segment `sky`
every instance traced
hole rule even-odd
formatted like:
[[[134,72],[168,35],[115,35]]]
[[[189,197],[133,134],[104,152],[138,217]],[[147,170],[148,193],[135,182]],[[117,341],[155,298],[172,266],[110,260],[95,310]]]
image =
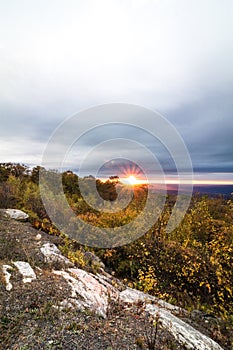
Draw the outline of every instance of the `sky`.
[[[233,181],[233,6],[232,0],[77,0],[42,0],[0,1],[0,137],[1,141],[0,162],[18,162],[30,165],[41,164],[43,153],[50,137],[56,128],[70,116],[93,106],[111,103],[122,103],[139,105],[159,113],[173,125],[182,137],[191,157],[194,170],[204,180],[208,178],[212,181],[222,179]],[[72,161],[72,151],[68,156],[70,168],[79,168],[79,162],[99,141],[100,130],[85,135],[77,147],[81,156]],[[162,149],[157,149],[149,136],[141,135],[140,138],[145,146],[150,145],[152,150],[161,162],[161,167],[172,171],[174,164],[167,157]],[[107,134],[109,139],[114,138],[116,129],[112,128],[101,132]],[[125,128],[123,135],[128,138],[137,131]],[[105,148],[105,160],[111,160]],[[92,163],[89,162],[88,171],[91,172]],[[85,120],[80,120],[80,124],[85,125]],[[143,158],[143,153],[139,153],[138,157]],[[98,164],[98,155],[94,158]],[[153,127],[148,124],[146,128]]]

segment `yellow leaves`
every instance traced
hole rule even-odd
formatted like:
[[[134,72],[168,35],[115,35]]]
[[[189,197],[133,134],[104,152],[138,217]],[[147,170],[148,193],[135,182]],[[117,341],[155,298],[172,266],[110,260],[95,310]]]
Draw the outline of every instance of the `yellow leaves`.
[[[211,293],[211,287],[209,283],[207,282],[202,282],[204,281],[200,282],[199,286],[201,287],[204,286],[207,288],[209,293]]]
[[[73,241],[67,237],[64,237],[63,240],[64,245],[60,245],[59,248],[64,255],[73,263],[77,266],[81,268],[85,267],[86,263],[84,256],[84,252],[79,249],[75,250],[72,250],[72,243]]]
[[[83,252],[79,251],[81,250],[77,250],[75,252],[71,251],[68,251],[67,255],[68,259],[72,262],[77,266],[82,268],[85,267],[86,263],[86,261],[85,261]]]
[[[139,284],[139,289],[143,290],[146,293],[153,291],[157,284],[157,279],[155,275],[155,270],[153,266],[149,266],[147,271],[145,272],[140,269],[139,270],[138,276]]]
[[[219,262],[217,262],[215,257],[213,256],[211,256],[210,259],[210,261],[212,265],[215,265]]]
[[[225,289],[229,294],[232,299],[233,296],[233,291],[229,286],[225,286]]]
[[[224,302],[224,293],[222,291],[218,291],[217,293],[218,297],[218,299],[222,302]]]
[[[37,229],[39,229],[41,224],[40,223],[38,220],[36,220],[33,222],[33,226]]]
[[[188,237],[185,241],[184,239],[183,247],[186,248],[187,248],[190,242],[190,238]]]
[[[104,258],[111,258],[113,255],[114,251],[110,249],[106,249],[106,250],[104,254]]]

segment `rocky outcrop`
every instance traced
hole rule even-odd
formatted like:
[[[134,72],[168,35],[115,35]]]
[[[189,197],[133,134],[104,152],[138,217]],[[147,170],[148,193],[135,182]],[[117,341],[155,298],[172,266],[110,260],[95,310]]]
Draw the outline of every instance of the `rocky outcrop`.
[[[169,329],[176,339],[180,343],[188,349],[192,349],[207,350],[207,349],[218,350],[222,349],[217,343],[192,327],[174,315],[174,314],[186,313],[186,311],[170,304],[141,292],[128,288],[120,293],[120,298],[123,302],[130,303],[136,303],[140,301],[145,303],[145,310],[149,313],[154,317],[159,316],[160,321],[165,328]]]
[[[16,209],[1,209],[0,213],[1,215],[11,219],[14,219],[20,221],[27,221],[29,217],[26,213],[20,210]]]
[[[63,277],[71,288],[71,292],[70,296],[61,303],[61,306],[77,307],[82,309],[87,308],[97,313],[101,316],[105,318],[107,314],[107,310],[109,305],[109,298],[116,298],[118,292],[112,285],[107,283],[101,279],[97,280],[94,275],[80,269],[73,268],[66,271],[54,271],[54,273]]]
[[[76,268],[69,268],[66,270],[57,270],[53,271],[54,274],[63,277],[66,282],[70,287],[70,293],[57,307],[63,308],[82,309],[80,310],[88,309],[95,312],[101,316],[106,318],[111,299],[120,301],[123,305],[136,304],[143,301],[145,310],[153,316],[159,318],[162,326],[170,331],[178,342],[182,344],[186,349],[205,350],[219,350],[223,349],[217,343],[178,318],[175,314],[181,313],[185,311],[170,304],[144,293],[128,288],[122,291],[120,291],[110,283],[106,282],[105,276],[100,275],[96,276],[83,270]],[[17,268],[22,276],[23,283],[29,283],[36,278],[36,274],[30,265],[26,262],[17,261],[13,263]],[[13,267],[9,265],[3,265],[6,287],[6,289],[9,293],[13,287],[10,281],[10,271]]]

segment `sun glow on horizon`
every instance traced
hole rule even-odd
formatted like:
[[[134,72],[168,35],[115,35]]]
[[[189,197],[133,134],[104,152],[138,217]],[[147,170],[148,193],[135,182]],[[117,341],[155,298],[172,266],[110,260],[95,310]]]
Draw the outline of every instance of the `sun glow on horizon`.
[[[133,186],[137,184],[137,180],[138,181],[134,175],[131,175],[126,179],[129,184]]]
[[[217,186],[224,185],[233,185],[233,180],[207,180],[209,179],[203,180],[191,179],[181,180],[177,178],[178,179],[172,179],[166,178],[168,179],[164,179],[158,180],[160,179],[154,180],[150,180],[149,183],[152,184],[156,185],[157,184],[176,185],[191,185],[196,186],[200,185],[200,186],[204,185],[209,186],[213,185]]]
[[[184,178],[176,176],[164,176],[163,178],[150,176],[149,178],[145,177],[142,173],[131,171],[134,169],[125,169],[124,173],[123,173],[118,177],[119,181],[123,185],[128,186],[134,189],[141,186],[146,186],[152,190],[156,190],[164,189],[162,190],[176,189],[178,185],[178,187],[183,186],[183,189],[189,188],[189,186],[198,186],[202,187],[207,186],[233,186],[233,173],[225,179],[223,177],[221,180],[221,174],[216,174],[215,179],[213,178],[213,174],[207,175],[193,174],[193,176],[185,176]],[[101,181],[105,182],[110,179],[102,178]]]
[[[136,175],[130,174],[129,176],[120,178],[120,181],[124,184],[132,186],[143,185],[149,184],[148,183],[148,181],[144,179],[140,179],[135,176]]]
[[[159,172],[159,173],[152,172],[147,169],[143,169],[135,163],[128,161],[123,163],[122,159],[114,161],[113,165],[110,163],[111,167],[108,168],[108,176],[113,177],[114,182],[114,176],[110,176],[109,171],[112,166],[113,166],[112,174],[115,174],[119,180],[122,184],[134,187],[139,186],[146,186],[152,189],[158,188],[169,186],[177,186],[181,187],[192,186],[226,186],[228,185],[233,186],[233,172],[229,173],[221,173],[217,172],[213,173],[207,172],[195,172],[191,173],[183,172],[178,173],[174,172],[168,173],[164,172],[164,173]]]
[[[211,186],[216,185],[214,186],[229,185],[233,185],[233,180],[225,179],[220,180],[206,179],[181,179],[177,178],[149,179],[148,180],[142,179],[138,179],[135,175],[131,174],[126,177],[122,178],[121,177],[121,181],[126,184],[133,186],[138,185],[150,185],[154,186],[159,185],[179,185],[206,186]]]

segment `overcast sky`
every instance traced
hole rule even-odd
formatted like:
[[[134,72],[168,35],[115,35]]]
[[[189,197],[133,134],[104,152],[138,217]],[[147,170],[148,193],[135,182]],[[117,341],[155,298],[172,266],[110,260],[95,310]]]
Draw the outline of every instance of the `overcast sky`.
[[[8,1],[0,0],[0,135],[1,141],[0,162],[21,162],[25,164],[40,164],[45,146],[53,130],[69,116],[79,111],[92,106],[105,103],[118,102],[137,104],[159,112],[175,126],[183,138],[190,153],[194,168],[198,172],[233,172],[233,0],[227,0],[79,0],[37,0]],[[88,152],[93,145],[93,140],[98,140],[98,134],[86,136],[79,146],[83,153]],[[114,130],[110,130],[108,134],[109,138],[114,137]]]

